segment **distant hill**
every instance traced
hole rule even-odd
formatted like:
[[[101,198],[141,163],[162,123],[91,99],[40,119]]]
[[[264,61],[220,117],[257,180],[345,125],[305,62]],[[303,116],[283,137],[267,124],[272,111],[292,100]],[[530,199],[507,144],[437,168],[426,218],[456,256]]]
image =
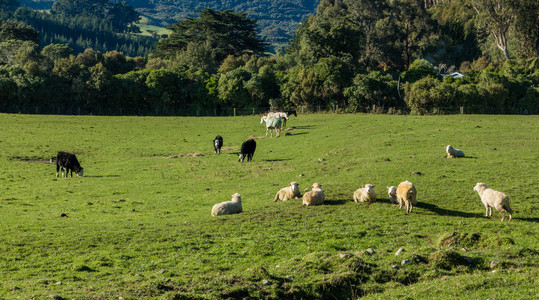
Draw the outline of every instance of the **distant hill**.
[[[198,10],[206,8],[211,8],[216,10],[223,9],[230,9],[249,12],[251,17],[258,19],[261,37],[276,47],[286,44],[292,37],[298,25],[310,14],[315,12],[320,0],[256,0],[250,1],[228,0],[128,0],[126,2],[142,14],[151,17],[155,23],[150,25],[154,25],[165,27],[176,22],[177,20],[189,17],[194,17],[198,16]],[[19,0],[20,4],[36,9],[49,9],[55,1],[48,0]]]

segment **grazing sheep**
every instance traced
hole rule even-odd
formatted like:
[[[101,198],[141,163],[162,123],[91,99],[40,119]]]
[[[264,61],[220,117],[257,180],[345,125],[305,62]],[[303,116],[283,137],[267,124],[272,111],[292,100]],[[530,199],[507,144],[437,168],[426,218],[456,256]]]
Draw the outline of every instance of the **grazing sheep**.
[[[278,201],[279,200],[286,201],[290,199],[297,199],[302,196],[299,190],[299,184],[294,181],[290,183],[288,187],[283,188],[278,191],[275,197],[274,202]]]
[[[319,183],[315,183],[311,186],[312,190],[313,191],[306,192],[303,196],[303,205],[311,206],[318,205],[322,205],[324,202],[325,195],[323,190],[321,188],[322,185],[318,184]]]
[[[362,186],[362,188],[358,189],[354,192],[353,197],[355,202],[375,202],[376,200],[376,194],[374,188],[376,186],[371,184],[367,184]]]
[[[505,217],[505,211],[509,212],[509,221],[511,221],[513,212],[510,206],[510,201],[508,196],[502,192],[491,189],[487,187],[485,183],[477,183],[473,190],[478,192],[482,202],[486,209],[486,217],[492,216],[492,208],[494,208],[500,212],[502,217],[500,221],[503,221]]]
[[[454,148],[450,145],[449,144],[446,148],[447,158],[462,157],[464,157],[465,156],[463,152],[463,151]]]
[[[407,213],[412,212],[413,206],[418,204],[417,203],[417,193],[416,189],[412,183],[408,181],[404,181],[406,182],[402,182],[398,185],[396,193],[398,202],[399,202],[399,207],[400,209],[404,205]]]
[[[234,214],[241,213],[242,211],[241,197],[239,193],[236,193],[232,195],[232,200],[219,203],[214,205],[211,212],[212,216],[224,215],[229,214]]]
[[[397,192],[397,188],[394,186],[389,186],[391,187],[387,187],[388,191],[388,195],[390,198],[390,203],[397,204],[398,204],[396,193]]]
[[[219,135],[217,135],[214,140],[213,142],[214,146],[214,149],[215,153],[213,154],[220,154],[221,147],[223,146],[223,138]]]
[[[248,140],[242,143],[239,156],[239,162],[243,162],[246,157],[247,161],[251,161],[253,156],[256,149],[256,144],[255,140],[251,139]]]

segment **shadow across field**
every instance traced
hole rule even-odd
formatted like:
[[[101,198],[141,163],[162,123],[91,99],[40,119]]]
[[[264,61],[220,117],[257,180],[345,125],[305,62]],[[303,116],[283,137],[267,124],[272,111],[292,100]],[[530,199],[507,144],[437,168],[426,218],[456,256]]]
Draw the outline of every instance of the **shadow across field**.
[[[446,215],[458,217],[472,218],[476,218],[480,216],[476,213],[471,213],[453,210],[441,208],[436,205],[427,203],[419,202],[418,201],[417,207],[429,210],[439,215]]]

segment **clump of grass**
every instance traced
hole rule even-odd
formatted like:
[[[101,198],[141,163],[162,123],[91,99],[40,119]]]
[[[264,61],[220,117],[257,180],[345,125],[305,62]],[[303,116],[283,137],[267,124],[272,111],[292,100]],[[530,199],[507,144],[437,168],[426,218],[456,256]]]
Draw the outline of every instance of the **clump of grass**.
[[[453,233],[448,233],[441,236],[438,243],[438,247],[444,246],[465,247],[472,247],[476,245],[481,242],[482,238],[480,234],[476,233],[467,233],[451,232]]]
[[[461,255],[460,253],[454,250],[450,249],[448,250],[440,250],[431,254],[430,256],[430,260],[435,268],[444,269],[444,270],[463,269],[461,268],[471,269],[478,268],[482,262],[482,259],[478,258],[474,258]]]

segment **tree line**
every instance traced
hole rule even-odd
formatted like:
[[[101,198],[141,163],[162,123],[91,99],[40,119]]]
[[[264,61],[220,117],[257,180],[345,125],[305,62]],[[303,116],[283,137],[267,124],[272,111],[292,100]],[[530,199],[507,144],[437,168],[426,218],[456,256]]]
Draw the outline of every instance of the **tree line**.
[[[172,34],[156,43],[147,58],[139,57],[131,58],[116,50],[103,52],[90,49],[76,55],[70,47],[58,43],[40,48],[38,35],[31,26],[7,20],[0,24],[0,90],[0,110],[5,112],[89,114],[170,115],[213,115],[230,114],[233,108],[249,112],[258,112],[258,108],[294,108],[311,111],[337,108],[342,111],[428,114],[465,112],[470,113],[537,113],[539,106],[539,64],[533,18],[526,14],[538,5],[536,1],[523,0],[529,9],[524,10],[514,5],[493,13],[506,14],[511,21],[503,28],[488,20],[498,15],[486,16],[488,9],[480,13],[491,1],[420,1],[408,0],[386,1],[366,0],[362,1],[322,0],[316,14],[309,16],[298,28],[287,50],[271,56],[262,50],[267,46],[258,36],[256,22],[243,12],[202,10],[198,18],[187,18],[170,27]],[[505,34],[505,43],[499,43],[500,32]],[[499,1],[505,5],[517,2]],[[458,74],[449,75],[458,69]]]

